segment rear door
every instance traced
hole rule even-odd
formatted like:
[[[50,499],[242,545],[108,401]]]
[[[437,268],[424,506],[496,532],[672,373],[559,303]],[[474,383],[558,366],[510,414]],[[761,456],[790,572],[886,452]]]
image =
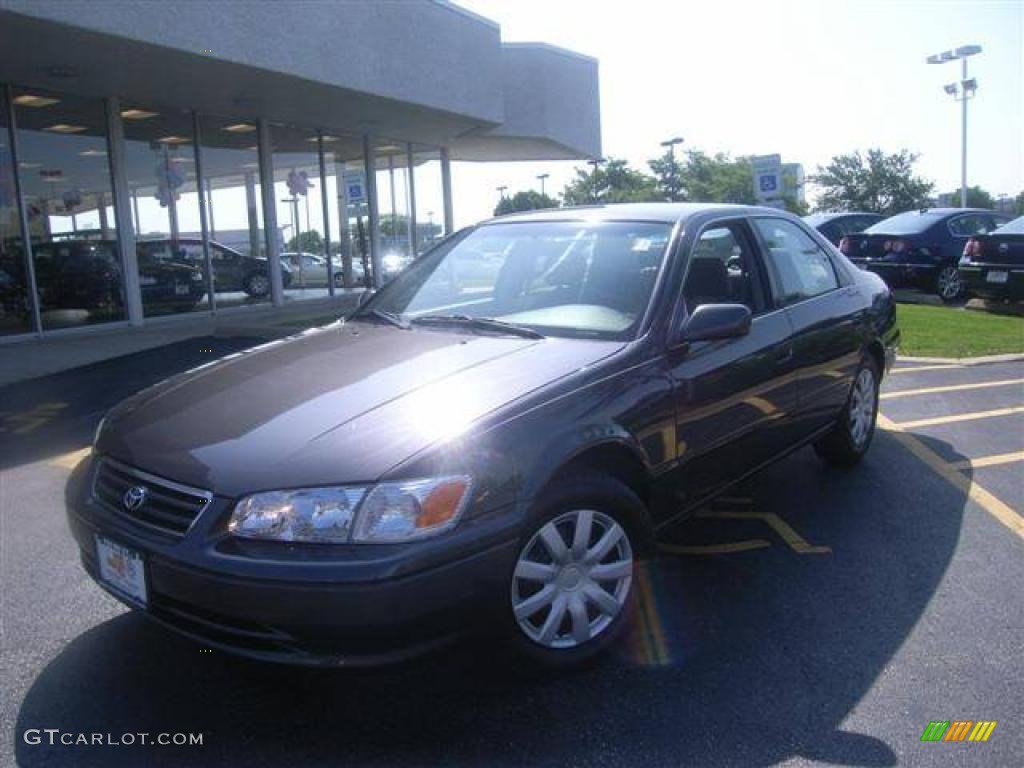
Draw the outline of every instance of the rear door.
[[[748,220],[742,217],[715,220],[702,226],[692,242],[681,294],[678,300],[677,317],[683,317],[702,304],[729,303],[746,304],[754,316],[749,334],[733,339],[695,342],[670,354],[676,404],[676,431],[679,466],[677,487],[685,504],[694,503],[770,459],[787,445],[787,416],[798,402],[790,323],[785,312],[777,310],[770,301],[768,282]]]
[[[767,216],[754,218],[754,226],[765,254],[775,303],[784,307],[793,329],[793,345],[799,381],[799,404],[795,412],[795,429],[801,437],[807,437],[830,425],[846,402],[861,356],[862,338],[857,319],[862,309],[860,296],[849,277],[836,267],[828,253],[801,225],[788,219]]]

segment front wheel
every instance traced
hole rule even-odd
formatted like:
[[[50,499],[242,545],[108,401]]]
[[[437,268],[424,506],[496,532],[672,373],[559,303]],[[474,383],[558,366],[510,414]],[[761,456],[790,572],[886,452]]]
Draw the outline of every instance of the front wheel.
[[[247,294],[254,297],[264,297],[270,292],[270,282],[268,277],[261,273],[254,273],[247,278],[244,284],[244,289]]]
[[[954,266],[948,266],[941,269],[936,279],[936,292],[943,302],[950,303],[955,302],[962,298],[965,292],[965,286],[958,269]]]
[[[832,431],[815,443],[814,447],[819,456],[829,463],[841,466],[853,466],[861,460],[869,447],[876,427],[880,375],[877,364],[870,356],[864,360],[856,376],[847,404]]]
[[[643,504],[631,490],[611,477],[588,472],[560,482],[555,492],[542,501],[523,542],[510,579],[509,631],[514,646],[529,657],[549,667],[571,668],[591,660],[615,641],[628,622],[634,595],[633,583],[636,564],[637,521],[644,512]]]

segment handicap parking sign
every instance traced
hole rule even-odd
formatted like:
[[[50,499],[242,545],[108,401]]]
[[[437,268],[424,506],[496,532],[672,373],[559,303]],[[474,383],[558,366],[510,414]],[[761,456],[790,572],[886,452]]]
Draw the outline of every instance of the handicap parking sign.
[[[759,188],[762,193],[769,193],[777,191],[778,187],[778,177],[774,174],[764,174],[759,177]]]

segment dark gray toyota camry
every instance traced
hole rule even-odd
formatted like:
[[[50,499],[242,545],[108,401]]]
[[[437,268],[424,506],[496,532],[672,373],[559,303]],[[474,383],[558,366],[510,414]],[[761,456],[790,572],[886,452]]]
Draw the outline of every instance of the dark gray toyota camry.
[[[898,337],[891,293],[877,276],[859,270],[800,219],[772,209],[718,205],[644,204],[556,210],[502,218],[468,229],[420,258],[346,320],[202,366],[143,391],[114,407],[98,428],[92,456],[72,475],[67,494],[69,522],[87,571],[103,588],[156,621],[211,646],[261,659],[310,664],[360,664],[397,659],[473,629],[500,636],[543,663],[568,666],[588,659],[614,641],[628,621],[636,562],[650,553],[659,529],[785,453],[810,444],[828,463],[850,465],[862,459],[873,437],[880,379],[892,360]]]

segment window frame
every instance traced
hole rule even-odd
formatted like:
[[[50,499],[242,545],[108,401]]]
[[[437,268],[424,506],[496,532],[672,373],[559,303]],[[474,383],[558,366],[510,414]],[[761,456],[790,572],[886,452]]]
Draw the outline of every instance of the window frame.
[[[765,214],[750,216],[752,229],[759,245],[769,278],[771,298],[775,307],[781,309],[795,306],[804,302],[816,300],[842,290],[850,284],[849,278],[840,267],[829,248],[825,247],[815,235],[802,223],[784,216]],[[756,220],[779,220],[791,224],[804,233],[820,250],[830,265],[836,284],[834,288],[812,296],[802,296],[797,300],[786,301],[780,274],[770,256],[770,250],[760,230],[756,224]]]

